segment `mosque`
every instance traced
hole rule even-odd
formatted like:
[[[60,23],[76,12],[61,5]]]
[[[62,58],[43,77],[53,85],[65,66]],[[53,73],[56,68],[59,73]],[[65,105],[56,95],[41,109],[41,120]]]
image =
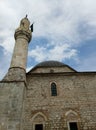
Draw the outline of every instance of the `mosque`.
[[[15,36],[15,45],[12,58],[8,72],[0,83],[0,130],[96,130],[96,72],[79,72],[67,65],[58,61],[45,61],[40,63],[35,66],[26,74],[26,67],[28,48],[29,43],[32,37],[32,30],[30,30],[30,23],[27,17],[26,17],[21,20],[20,25],[15,31],[14,38]]]

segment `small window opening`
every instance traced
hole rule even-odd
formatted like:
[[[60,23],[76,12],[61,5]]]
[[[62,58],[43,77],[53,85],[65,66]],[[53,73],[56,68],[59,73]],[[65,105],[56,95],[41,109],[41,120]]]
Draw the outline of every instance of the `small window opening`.
[[[51,95],[53,96],[57,96],[57,90],[56,85],[57,84],[53,83],[51,85]]]
[[[35,130],[43,130],[43,124],[36,124],[35,126]]]
[[[70,122],[69,124],[70,130],[78,130],[77,122]]]

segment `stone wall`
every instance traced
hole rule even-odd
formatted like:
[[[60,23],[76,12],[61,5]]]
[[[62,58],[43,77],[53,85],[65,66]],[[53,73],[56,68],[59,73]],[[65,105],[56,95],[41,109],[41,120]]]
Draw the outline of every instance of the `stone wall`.
[[[27,74],[27,86],[24,82],[14,81],[4,81],[0,82],[0,130],[35,130],[35,125],[38,124],[42,124],[44,129],[45,130],[69,130],[69,123],[72,122],[76,122],[78,126],[78,130],[95,130],[96,128],[96,74],[94,73],[89,73],[68,72],[64,73],[47,73],[43,74],[41,73]],[[57,96],[51,96],[51,83],[55,81],[57,88]]]
[[[56,68],[58,67],[49,67],[51,68],[47,67],[43,67],[43,70],[41,66],[41,68],[39,67],[35,68],[34,67],[30,73],[55,73],[53,72],[57,73],[60,72],[58,73],[67,72],[74,72],[76,70],[72,70],[74,69],[67,67],[69,66],[61,66],[63,67],[59,66],[61,67]]]
[[[24,94],[23,96],[24,92],[25,86],[24,82],[0,82],[0,130],[21,130],[22,114],[23,102]]]
[[[96,79],[96,74],[86,73],[85,74],[81,73],[74,73],[70,75],[70,74],[65,73],[65,75],[63,74],[57,74],[53,73],[55,74],[38,74],[32,75],[32,74],[27,76],[27,87],[25,95],[24,103],[23,120],[24,125],[23,126],[24,130],[34,130],[35,123],[36,124],[43,124],[44,130],[68,130],[69,124],[69,122],[77,122],[78,128],[80,130],[95,130],[96,128]],[[55,82],[57,86],[57,96],[51,96],[51,82]]]

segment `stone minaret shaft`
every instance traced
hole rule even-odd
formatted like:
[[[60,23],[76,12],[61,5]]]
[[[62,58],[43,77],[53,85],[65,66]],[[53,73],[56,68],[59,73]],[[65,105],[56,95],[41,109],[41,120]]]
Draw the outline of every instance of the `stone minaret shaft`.
[[[15,45],[12,58],[10,68],[8,73],[5,77],[4,80],[26,80],[26,75],[25,77],[26,71],[26,64],[27,60],[28,46],[29,41],[30,43],[31,37],[31,30],[29,29],[30,25],[30,23],[28,19],[26,18],[28,17],[26,17],[22,19],[20,23],[20,27],[16,29],[14,36],[15,38]]]
[[[29,27],[30,23],[27,18],[25,18],[21,20],[20,26],[15,32],[15,36],[14,34],[16,42],[15,44],[14,51],[12,59],[10,68],[15,67],[19,67],[26,70],[26,62],[27,58],[28,46],[28,42],[30,42],[31,38],[31,30],[30,32]]]

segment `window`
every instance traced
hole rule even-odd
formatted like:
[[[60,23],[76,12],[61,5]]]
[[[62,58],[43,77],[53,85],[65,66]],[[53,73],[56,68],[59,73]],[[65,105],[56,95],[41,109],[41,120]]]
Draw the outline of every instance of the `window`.
[[[35,130],[43,130],[43,124],[36,124],[35,126]]]
[[[69,123],[69,127],[70,129],[68,130],[78,130],[77,123],[78,122],[71,122]]]
[[[53,96],[57,96],[57,90],[56,85],[53,81],[53,83],[51,83],[51,95]]]

